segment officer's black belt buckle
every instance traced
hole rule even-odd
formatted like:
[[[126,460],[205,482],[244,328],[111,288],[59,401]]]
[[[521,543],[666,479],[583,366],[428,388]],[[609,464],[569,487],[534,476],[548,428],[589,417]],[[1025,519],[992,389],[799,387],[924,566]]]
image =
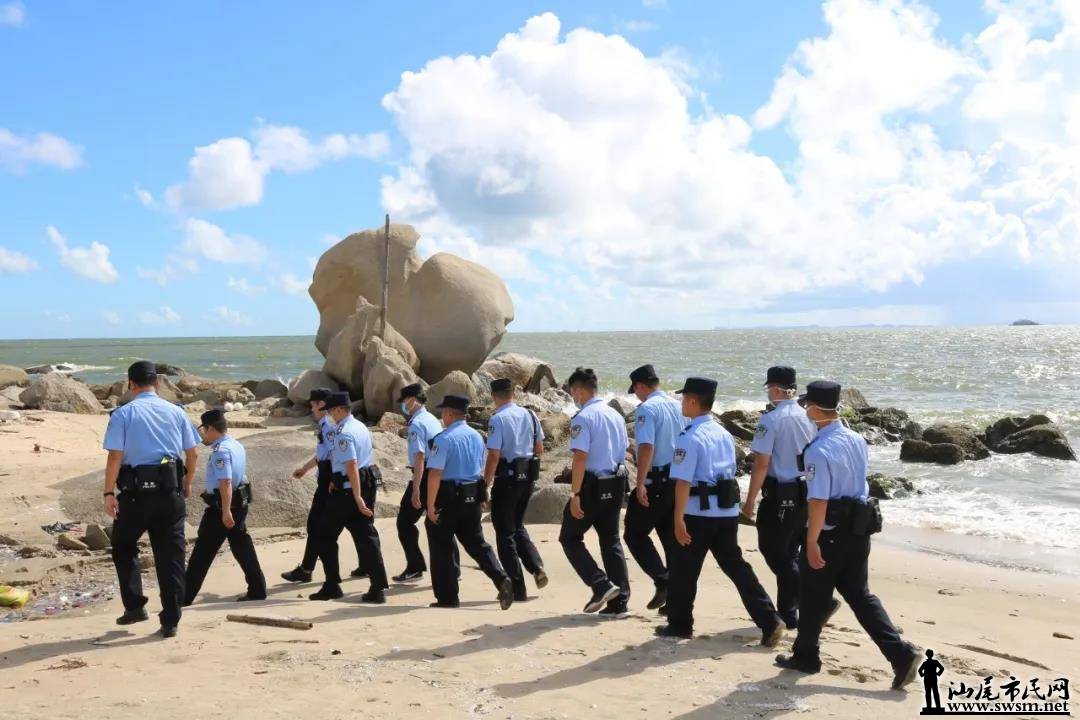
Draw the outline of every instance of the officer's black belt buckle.
[[[655,466],[650,469],[646,475],[646,478],[655,483],[663,484],[668,482],[670,478],[670,464],[663,466]]]
[[[838,498],[828,500],[826,512],[825,524],[833,526],[837,529],[859,537],[867,537],[880,531],[883,527],[882,516],[877,498],[869,498],[865,503],[855,498]]]
[[[738,482],[734,479],[719,478],[714,485],[701,480],[690,488],[690,496],[698,498],[700,511],[708,511],[710,507],[709,498],[713,496],[717,497],[717,504],[719,509],[729,509],[738,505],[741,498]]]
[[[245,508],[251,505],[253,501],[253,495],[250,483],[246,482],[233,489],[231,504],[231,509],[236,510]],[[212,493],[208,492],[201,493],[201,497],[207,506],[220,511],[223,507],[220,490],[216,488]]]

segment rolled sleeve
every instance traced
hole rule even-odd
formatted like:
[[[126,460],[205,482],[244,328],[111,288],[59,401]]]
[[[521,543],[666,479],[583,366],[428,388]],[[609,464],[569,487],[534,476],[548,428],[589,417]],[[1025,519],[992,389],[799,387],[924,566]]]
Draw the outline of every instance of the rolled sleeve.
[[[698,458],[698,450],[697,445],[689,436],[683,436],[677,440],[670,471],[670,477],[676,480],[681,480],[693,484]]]
[[[805,459],[807,491],[807,499],[820,500],[829,500],[831,493],[831,476],[827,460],[824,455],[815,449],[811,449],[806,452]]]
[[[757,424],[750,450],[755,453],[772,456],[773,450],[776,434],[763,417]]]

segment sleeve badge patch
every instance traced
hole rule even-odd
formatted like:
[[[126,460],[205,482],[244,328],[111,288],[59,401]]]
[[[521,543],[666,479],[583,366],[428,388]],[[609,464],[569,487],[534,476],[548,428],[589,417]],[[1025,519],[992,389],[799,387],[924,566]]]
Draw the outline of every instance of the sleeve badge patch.
[[[215,462],[215,466],[219,469],[224,469],[225,465],[225,460],[222,458],[217,458]]]
[[[636,421],[638,425],[642,425],[644,424],[646,420],[646,416],[641,414],[638,414]]]
[[[767,434],[768,428],[763,424],[758,424],[755,432],[755,436],[759,437],[763,437]]]
[[[582,431],[582,426],[579,424],[572,426],[570,433],[572,439],[575,439],[579,437]]]
[[[348,439],[343,437],[339,439],[337,443],[339,450],[344,451],[348,448]]]
[[[815,465],[808,465],[807,468],[805,478],[806,482],[810,482],[814,480],[815,474]]]
[[[681,448],[677,448],[674,452],[673,461],[676,464],[681,464],[685,459],[687,454],[685,449]]]

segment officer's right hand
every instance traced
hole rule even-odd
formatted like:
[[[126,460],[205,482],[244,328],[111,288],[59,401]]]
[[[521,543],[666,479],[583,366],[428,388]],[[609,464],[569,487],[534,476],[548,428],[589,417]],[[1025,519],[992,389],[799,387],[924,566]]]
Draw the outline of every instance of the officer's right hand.
[[[299,468],[293,471],[292,476],[295,479],[302,479],[305,474],[306,474],[303,468]]]
[[[687,546],[691,543],[692,539],[686,528],[684,520],[680,519],[675,522],[674,532],[675,538],[678,543],[683,546]]]
[[[423,506],[418,488],[412,494],[411,502],[413,509],[417,510],[421,510]]]
[[[744,503],[741,510],[742,514],[751,519],[754,517],[755,509],[755,504],[752,499],[748,498]]]
[[[230,510],[226,511],[222,514],[222,522],[224,526],[228,529],[232,529],[235,525],[235,520]]]
[[[434,508],[429,508],[427,511],[427,519],[434,524],[438,524],[439,520],[439,516]]]
[[[118,499],[113,495],[107,495],[104,499],[104,508],[106,513],[110,518],[115,519],[118,512]]]
[[[370,510],[362,498],[358,498],[357,503],[360,513],[366,517],[372,517],[375,515],[371,509]]]
[[[648,490],[647,486],[642,483],[637,485],[636,488],[637,502],[643,507],[649,507]]]
[[[571,497],[569,506],[571,515],[576,519],[580,520],[584,518],[585,514],[581,506],[580,498],[577,494]]]
[[[825,567],[826,563],[823,558],[818,542],[806,543],[807,561],[810,567],[815,570],[819,570]]]

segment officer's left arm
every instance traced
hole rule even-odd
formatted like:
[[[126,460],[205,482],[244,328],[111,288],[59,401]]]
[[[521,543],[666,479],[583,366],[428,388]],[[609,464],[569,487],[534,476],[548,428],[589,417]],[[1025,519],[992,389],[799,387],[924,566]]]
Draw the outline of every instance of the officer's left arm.
[[[221,504],[221,515],[223,524],[230,529],[234,526],[231,510],[233,490],[232,483],[232,466],[230,453],[224,449],[219,449],[212,454],[208,473],[211,479],[216,480]]]
[[[486,456],[484,470],[484,483],[489,487],[492,485],[497,467],[501,456],[500,450],[488,448],[486,451]]]
[[[542,425],[534,412],[529,410],[534,426],[535,433],[534,450],[534,455],[538,458],[542,456],[544,451],[544,445],[543,443],[546,438]]]
[[[692,435],[684,433],[677,439],[670,472],[670,477],[675,483],[674,533],[677,542],[684,546],[689,545],[692,539],[686,529],[685,522],[685,512],[690,496],[690,490],[695,478],[695,473],[698,460],[698,447]]]
[[[811,447],[806,452],[805,457],[808,506],[808,522],[806,547],[808,563],[813,570],[821,569],[826,565],[821,555],[819,541],[820,534],[824,528],[828,502],[831,492],[831,476],[826,458],[815,448]]]
[[[184,497],[190,497],[191,486],[195,476],[195,468],[198,461],[198,455],[197,451],[194,447],[189,449],[185,450],[185,476],[183,481]]]

